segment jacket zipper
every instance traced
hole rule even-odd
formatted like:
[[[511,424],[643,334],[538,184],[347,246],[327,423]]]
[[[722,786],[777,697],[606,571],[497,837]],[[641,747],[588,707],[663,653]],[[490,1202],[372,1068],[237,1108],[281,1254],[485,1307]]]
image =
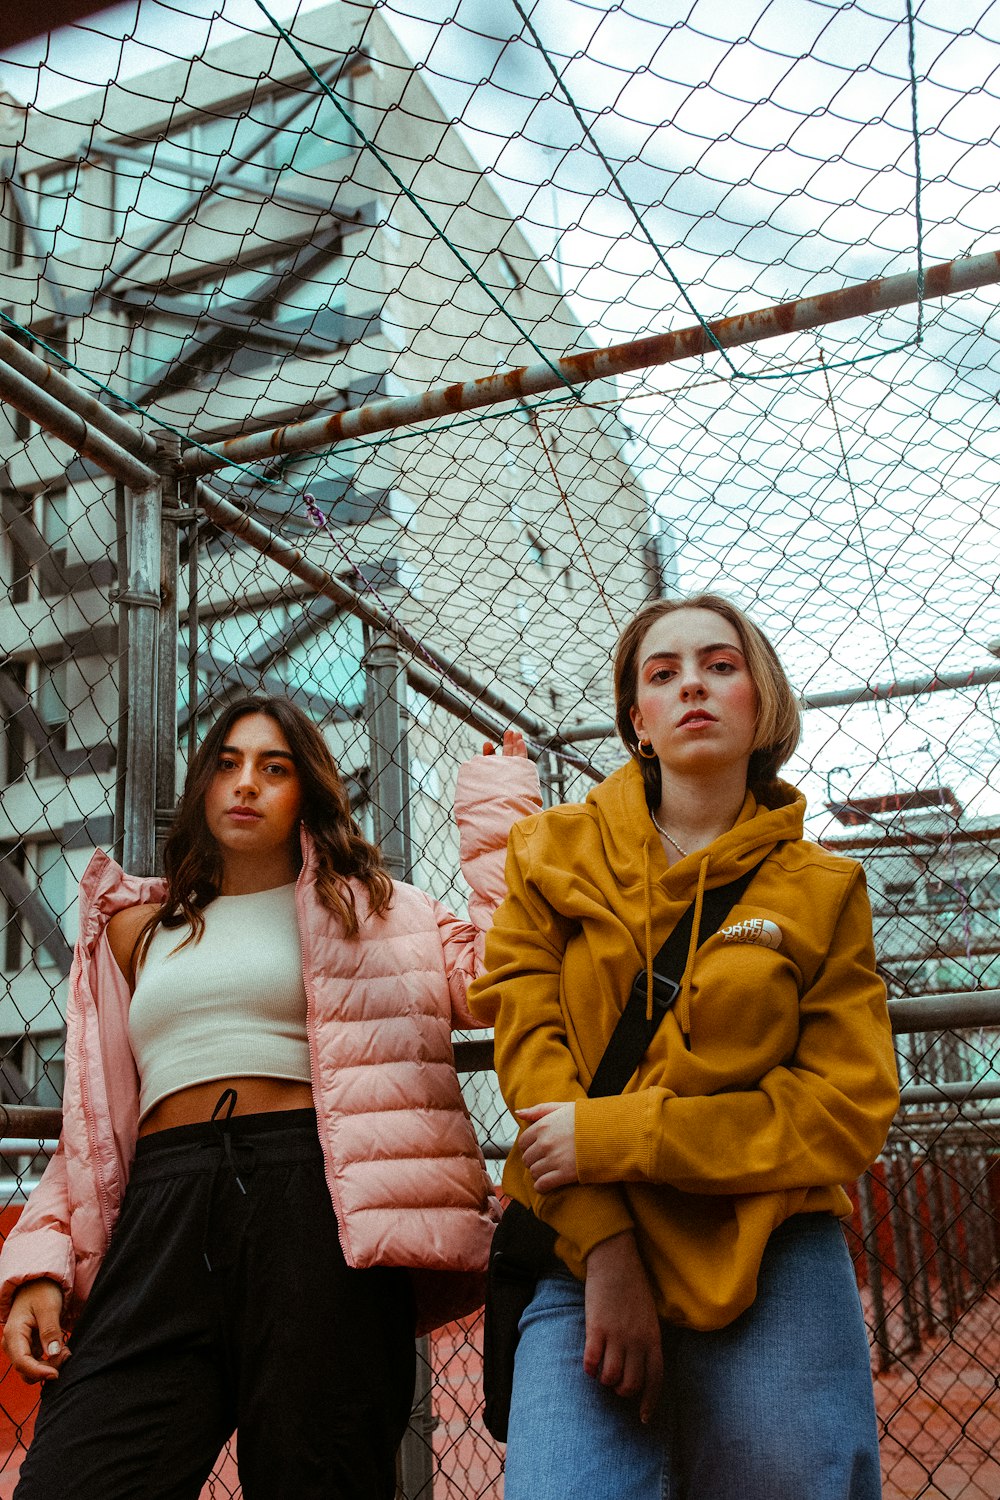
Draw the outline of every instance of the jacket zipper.
[[[346,1238],[342,1205],[336,1184],[326,1127],[326,1111],[321,1102],[315,1016],[316,1008],[311,965],[306,962],[306,942],[305,925],[300,917],[297,885],[296,890],[296,908],[302,957],[302,974],[307,1003],[306,1021],[310,1058],[311,1088],[324,1164],[324,1175],[335,1213],[337,1236],[346,1264],[356,1269],[357,1263],[350,1249]]]
[[[110,1242],[114,1224],[110,1206],[110,1193],[104,1178],[101,1155],[98,1148],[97,1123],[90,1093],[88,1068],[85,1041],[85,1027],[81,1025],[77,1059],[80,1080],[81,1102],[88,1135],[100,1208],[106,1236],[105,1253]]]

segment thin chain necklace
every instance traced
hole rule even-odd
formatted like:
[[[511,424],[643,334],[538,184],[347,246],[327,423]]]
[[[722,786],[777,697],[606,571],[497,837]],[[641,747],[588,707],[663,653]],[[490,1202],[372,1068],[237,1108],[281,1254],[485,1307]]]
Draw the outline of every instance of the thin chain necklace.
[[[688,857],[688,852],[681,847],[674,838],[658,821],[654,814],[650,810],[650,816],[654,826],[661,835],[666,838],[679,854],[684,858]]]

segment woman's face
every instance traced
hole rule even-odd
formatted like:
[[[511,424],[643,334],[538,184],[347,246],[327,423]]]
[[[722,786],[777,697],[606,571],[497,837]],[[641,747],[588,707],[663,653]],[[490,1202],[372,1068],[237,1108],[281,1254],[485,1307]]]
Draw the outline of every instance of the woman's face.
[[[639,646],[636,703],[630,714],[638,740],[651,743],[665,770],[699,775],[748,763],[754,745],[758,700],[735,626],[710,609],[682,608],[659,619],[649,629]]]
[[[207,828],[223,852],[238,856],[252,855],[265,859],[276,854],[297,853],[299,824],[303,802],[302,783],[287,740],[277,721],[264,713],[242,715],[231,725],[220,750],[217,765],[204,797]]]

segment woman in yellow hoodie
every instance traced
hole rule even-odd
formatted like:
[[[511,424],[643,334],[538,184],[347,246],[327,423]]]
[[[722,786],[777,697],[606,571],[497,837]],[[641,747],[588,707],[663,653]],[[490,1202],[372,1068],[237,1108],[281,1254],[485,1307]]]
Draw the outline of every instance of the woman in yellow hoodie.
[[[898,1101],[894,1055],[862,869],[803,839],[804,797],[776,775],[799,741],[797,703],[772,647],[753,623],[725,598],[703,595],[649,605],[623,631],[615,664],[617,724],[631,759],[579,804],[554,808],[516,825],[508,847],[508,892],[487,942],[487,971],[469,994],[472,1011],[495,1024],[498,1080],[522,1131],[504,1172],[504,1189],[555,1229],[559,1269],[541,1279],[522,1321],[509,1430],[505,1500],[663,1500],[877,1500],[881,1486],[868,1346],[852,1267],[838,1219],[851,1208],[844,1188],[879,1154]],[[695,920],[680,994],[621,1095],[589,1099],[586,1092],[633,983],[691,903]],[[717,931],[698,946],[703,894],[752,871],[752,879]]]

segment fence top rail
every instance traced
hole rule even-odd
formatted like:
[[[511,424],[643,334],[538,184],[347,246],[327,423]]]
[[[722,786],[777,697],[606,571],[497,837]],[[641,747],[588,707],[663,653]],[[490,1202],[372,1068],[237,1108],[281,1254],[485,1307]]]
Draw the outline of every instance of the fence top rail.
[[[182,453],[182,467],[188,474],[203,474],[227,465],[269,460],[280,453],[299,453],[328,447],[343,441],[493,405],[499,405],[559,388],[570,390],[596,381],[741,345],[899,307],[923,299],[933,299],[1000,282],[999,250],[931,266],[922,277],[915,270],[697,325],[513,369],[403,397],[385,399],[214,444],[188,448]]]
[[[1000,990],[982,990],[917,997],[896,998],[889,1001],[889,1012],[894,1034],[910,1034],[943,1031],[953,1031],[990,1025],[1000,1026]],[[0,1105],[0,1134],[12,1139],[39,1140],[58,1135],[61,1119],[61,1110],[34,1106]],[[493,1042],[491,1037],[457,1042],[454,1047],[457,1069],[463,1073],[489,1071],[493,1066]],[[969,1084],[954,1084],[954,1088],[969,1091]]]

